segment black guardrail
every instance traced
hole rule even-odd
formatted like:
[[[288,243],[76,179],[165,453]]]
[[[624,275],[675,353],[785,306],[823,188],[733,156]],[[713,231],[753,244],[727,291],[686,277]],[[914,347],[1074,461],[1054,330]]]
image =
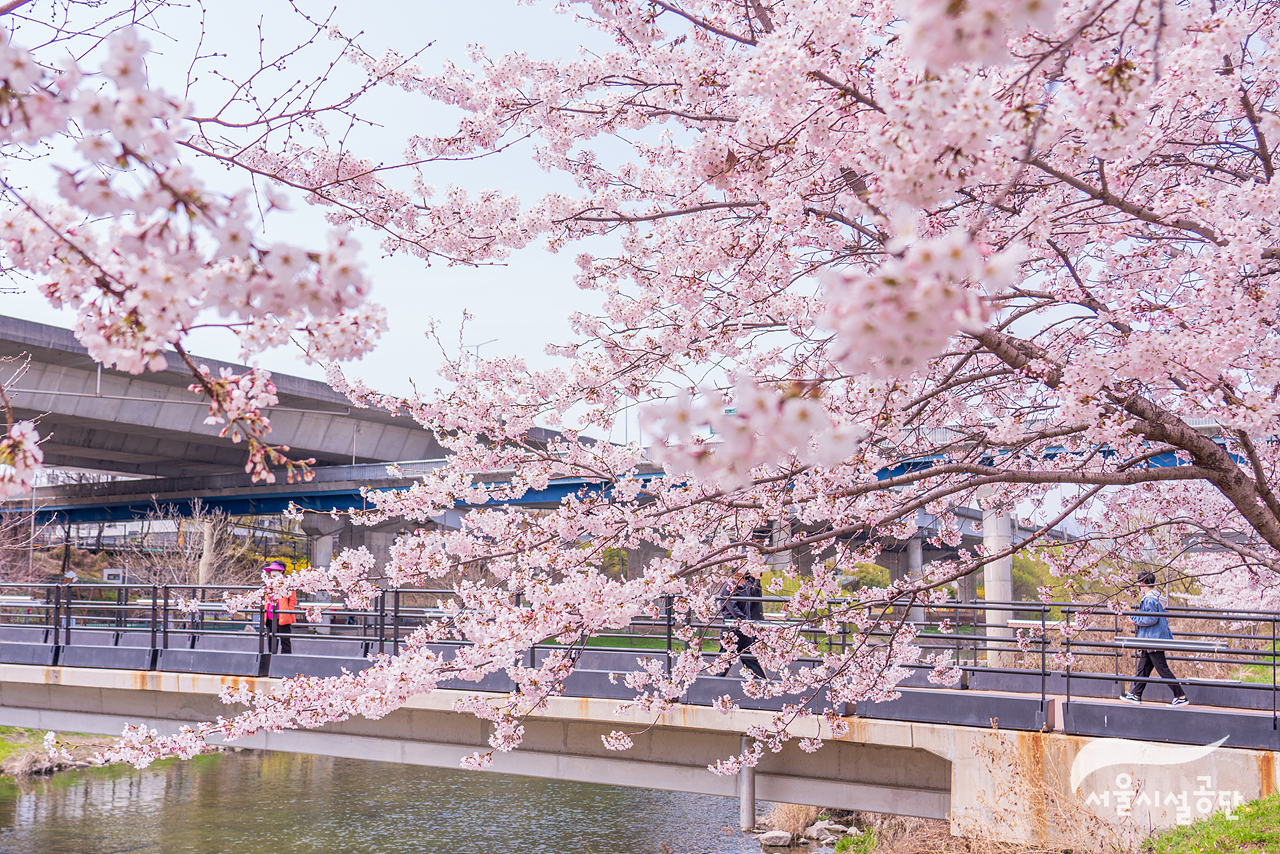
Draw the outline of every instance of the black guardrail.
[[[840,598],[827,601],[803,613],[790,613],[783,597],[734,597],[738,601],[761,604],[763,626],[787,628],[811,644],[816,656],[849,651],[854,643],[882,646],[896,629],[912,631],[923,655],[945,657],[952,684],[935,684],[934,663],[908,662],[897,700],[861,703],[837,711],[858,716],[1036,731],[1056,727],[1079,734],[1153,738],[1199,743],[1204,732],[1230,731],[1233,745],[1278,748],[1277,613],[1169,607],[1174,640],[1161,643],[1125,635],[1131,612],[1074,603],[1008,602],[953,602],[925,607],[879,607]],[[421,626],[444,617],[443,605],[457,596],[448,590],[388,589],[366,609],[351,609],[338,602],[305,602],[289,613],[299,619],[288,633],[275,631],[263,610],[228,613],[224,599],[252,588],[219,586],[80,584],[0,584],[0,662],[254,676],[333,676],[369,667],[371,655],[398,653],[406,637]],[[695,644],[709,664],[721,656],[721,633],[754,629],[722,618],[698,620],[678,597],[657,601],[654,614],[572,650],[577,667],[564,686],[567,695],[627,699],[635,694],[611,675],[635,670],[642,658],[671,660]],[[693,704],[710,704],[727,694],[743,708],[780,709],[787,704],[825,708],[825,688],[802,696],[748,697],[738,676],[701,674],[683,698]],[[1134,657],[1153,647],[1165,654],[1192,706],[1168,710],[1152,701],[1164,679],[1131,675]],[[476,682],[453,679],[440,687],[487,691],[511,691],[515,684],[504,670]],[[1151,695],[1142,707],[1109,702],[1137,682],[1147,683]],[[551,642],[528,649],[521,664],[535,667],[563,645]],[[431,645],[448,658],[463,644],[456,642]],[[853,630],[871,620],[870,633]],[[1061,720],[1053,720],[1055,698]]]

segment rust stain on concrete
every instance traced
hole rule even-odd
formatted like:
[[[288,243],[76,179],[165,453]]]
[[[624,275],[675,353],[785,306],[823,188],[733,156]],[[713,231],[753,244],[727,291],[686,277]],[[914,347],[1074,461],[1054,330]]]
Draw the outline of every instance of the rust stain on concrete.
[[[159,690],[158,682],[152,678],[152,674],[147,671],[131,671],[130,674],[134,689],[141,690]]]
[[[43,680],[45,684],[58,685],[62,684],[62,672],[61,668],[52,666],[47,666],[43,668]]]
[[[1040,732],[1016,732],[1016,737],[1020,768],[1018,769],[1026,778],[1026,791],[1033,793],[1040,793],[1048,782],[1046,778],[1046,767],[1047,763],[1045,734]],[[1049,821],[1047,805],[1044,797],[1032,794],[1025,806],[1030,809],[1036,841],[1043,844],[1049,840]]]
[[[850,718],[845,718],[849,726],[848,732],[838,740],[842,741],[856,743],[866,743],[868,740],[868,734],[867,730],[870,725],[867,719],[854,717]]]
[[[1268,797],[1275,792],[1275,754],[1270,751],[1262,751],[1257,754],[1258,767],[1260,778],[1260,797]]]

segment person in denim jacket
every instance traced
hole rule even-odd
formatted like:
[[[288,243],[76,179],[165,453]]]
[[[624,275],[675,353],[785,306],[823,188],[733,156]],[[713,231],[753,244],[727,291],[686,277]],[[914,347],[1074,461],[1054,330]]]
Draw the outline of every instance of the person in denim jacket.
[[[746,652],[758,639],[743,632],[740,627],[744,623],[763,620],[762,586],[760,579],[748,572],[724,585],[721,591],[721,615],[725,623],[725,633],[734,637],[734,645],[740,656],[739,660],[742,667],[762,679],[768,678],[757,658]],[[722,639],[719,650],[724,653],[727,648]]]
[[[1163,605],[1155,588],[1155,573],[1147,572],[1141,574],[1137,579],[1143,594],[1139,608],[1141,615],[1129,617],[1135,627],[1137,637],[1161,640],[1173,640]],[[1187,705],[1188,701],[1167,662],[1165,651],[1157,648],[1141,649],[1136,675],[1140,679],[1148,678],[1154,669],[1162,678],[1167,680],[1174,695],[1171,706]],[[1143,681],[1133,682],[1130,691],[1121,694],[1121,699],[1127,702],[1140,703],[1147,683]]]

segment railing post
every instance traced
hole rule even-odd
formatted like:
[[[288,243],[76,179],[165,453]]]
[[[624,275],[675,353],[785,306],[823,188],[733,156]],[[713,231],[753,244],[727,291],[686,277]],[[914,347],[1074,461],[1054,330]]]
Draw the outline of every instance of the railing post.
[[[52,632],[51,641],[54,646],[58,645],[60,637],[60,618],[61,596],[61,585],[53,587],[51,608],[46,611],[46,624],[52,627]]]
[[[672,595],[668,594],[665,597],[666,632],[666,672],[669,677],[672,669],[674,608]]]
[[[163,586],[163,602],[160,613],[163,649],[167,649],[169,640],[169,587],[167,584]]]
[[[53,613],[53,641],[54,645],[58,645],[62,644],[63,630],[63,612],[66,595],[65,583],[59,583],[55,591],[55,597]]]
[[[756,811],[755,768],[744,764],[738,772],[737,791],[739,799],[739,815],[740,829],[745,832],[754,829],[756,823],[755,816]],[[750,739],[744,735],[741,740],[741,753],[746,754],[750,747]]]
[[[1271,620],[1272,634],[1272,648],[1271,655],[1273,682],[1273,689],[1272,693],[1273,703],[1273,730],[1277,728],[1277,669],[1276,654],[1277,632],[1277,624],[1276,617],[1272,616]]]
[[[267,652],[267,647],[266,643],[267,635],[267,622],[266,617],[265,602],[260,602],[258,609],[258,618],[257,622],[259,645],[259,655],[261,656]]]
[[[65,620],[65,631],[63,636],[65,644],[70,645],[71,639],[71,633],[70,633],[72,617],[71,611],[72,591],[69,585],[64,589],[63,604],[63,609]]]
[[[151,640],[151,649],[157,649],[157,624],[158,592],[157,586],[154,583],[151,588],[150,607],[150,613],[149,617]]]
[[[386,615],[386,591],[384,590],[380,593],[377,619],[378,635],[378,650],[379,654],[385,653]]]
[[[1121,685],[1119,664],[1121,653],[1117,640],[1121,633],[1120,624],[1120,614],[1117,612],[1113,614],[1113,635],[1112,642],[1114,649],[1114,671],[1117,678],[1117,691],[1123,693],[1123,689]]]
[[[1046,619],[1048,606],[1042,602],[1040,608],[1041,623],[1040,650],[1041,692],[1041,709],[1047,713],[1046,703],[1047,687],[1047,666],[1046,655],[1047,633]]]
[[[1066,711],[1069,706],[1071,697],[1071,634],[1074,629],[1071,623],[1071,610],[1068,606],[1064,611],[1064,633],[1066,662],[1065,681],[1065,694],[1063,710],[1064,726],[1065,722]]]
[[[393,597],[393,655],[398,655],[400,626],[400,589],[396,588],[392,593]]]

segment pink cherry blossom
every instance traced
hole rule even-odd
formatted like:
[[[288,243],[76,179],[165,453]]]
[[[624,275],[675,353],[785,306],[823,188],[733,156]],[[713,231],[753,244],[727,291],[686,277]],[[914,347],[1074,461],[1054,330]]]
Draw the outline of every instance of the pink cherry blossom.
[[[673,707],[699,675],[727,670],[737,652],[705,662],[724,587],[752,571],[785,596],[772,619],[746,628],[771,679],[749,682],[753,695],[789,698],[744,751],[713,766],[729,774],[780,748],[799,717],[818,727],[805,750],[848,731],[839,704],[889,698],[912,666],[949,685],[959,672],[949,659],[924,653],[901,614],[945,602],[958,580],[1068,524],[1086,534],[1039,553],[1067,592],[1123,601],[1135,561],[1196,578],[1202,604],[1273,609],[1280,582],[1280,335],[1280,181],[1277,172],[1280,13],[1263,3],[1040,2],[615,0],[577,4],[557,25],[594,28],[605,46],[559,60],[528,52],[414,60],[302,18],[299,51],[332,52],[362,84],[330,102],[273,100],[263,69],[218,69],[256,93],[203,117],[147,80],[146,45],[128,33],[107,44],[104,77],[89,86],[74,64],[55,79],[6,41],[0,140],[35,153],[49,138],[71,136],[76,158],[50,181],[61,201],[44,205],[10,185],[0,233],[6,263],[33,276],[49,302],[78,311],[77,334],[97,359],[133,372],[164,367],[199,323],[224,323],[251,354],[296,338],[355,406],[387,408],[433,432],[450,458],[404,491],[370,494],[356,522],[403,529],[387,558],[357,549],[228,603],[247,606],[292,588],[369,602],[383,584],[451,587],[436,618],[358,675],[285,681],[273,695],[228,694],[248,708],[170,739],[131,729],[114,756],[138,762],[198,750],[204,739],[385,714],[443,682],[503,672],[521,687],[511,696],[472,695],[456,707],[492,723],[490,746],[466,761],[477,768],[520,743],[524,720],[561,692],[575,661],[560,654],[524,667],[529,647],[552,640],[568,648],[672,609],[683,615],[670,657],[644,659],[618,679],[636,693],[628,710],[656,716]],[[335,363],[369,351],[387,319],[370,301],[361,245],[425,263],[498,264],[533,246],[576,253],[576,282],[599,308],[570,307],[571,338],[549,347],[556,364],[535,370],[519,355],[479,359],[442,340],[441,392],[389,395]],[[188,365],[228,435],[249,445],[249,469],[265,478],[289,459],[268,443],[270,378],[260,372],[215,377]],[[259,213],[280,215],[279,189],[250,197],[205,186],[193,164],[202,159],[319,204],[335,229],[320,248],[263,243]],[[402,159],[388,159],[326,129],[378,121],[376,92],[387,102],[449,108],[458,120],[404,131]],[[918,534],[949,555],[883,587],[849,591],[841,580]],[[1027,515],[1031,532],[1001,554],[966,544],[959,508],[980,505]],[[545,195],[522,198],[455,163],[522,156],[557,178]],[[571,493],[555,507],[524,513],[514,502],[557,485]],[[617,425],[642,412],[646,442],[619,441]],[[38,466],[33,438],[17,436],[11,459]],[[448,661],[430,648],[443,640],[460,648]],[[824,691],[829,707],[812,712],[802,703]],[[603,741],[622,750],[630,736],[619,728]]]

